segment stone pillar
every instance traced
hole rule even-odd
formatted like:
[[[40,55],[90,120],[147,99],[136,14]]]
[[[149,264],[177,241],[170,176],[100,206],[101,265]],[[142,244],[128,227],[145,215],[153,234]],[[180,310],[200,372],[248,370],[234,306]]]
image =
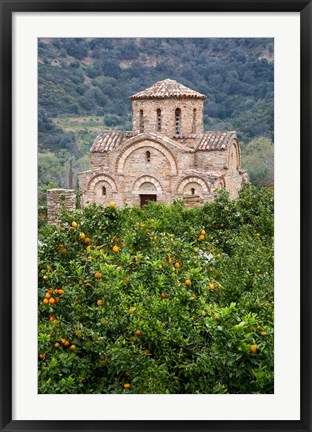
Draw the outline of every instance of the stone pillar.
[[[59,226],[59,221],[57,215],[62,209],[73,210],[76,208],[76,195],[75,190],[71,189],[51,189],[47,191],[47,209],[48,223],[53,224]]]

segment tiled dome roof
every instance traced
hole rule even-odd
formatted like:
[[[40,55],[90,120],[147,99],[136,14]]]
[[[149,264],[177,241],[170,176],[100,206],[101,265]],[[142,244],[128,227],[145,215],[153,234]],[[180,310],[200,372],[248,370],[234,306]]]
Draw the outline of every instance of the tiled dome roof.
[[[177,98],[185,98],[183,97],[202,99],[206,99],[206,96],[187,87],[181,84],[174,80],[168,79],[157,82],[150,87],[146,89],[131,96],[131,100],[140,99],[159,98],[161,99],[174,97]]]

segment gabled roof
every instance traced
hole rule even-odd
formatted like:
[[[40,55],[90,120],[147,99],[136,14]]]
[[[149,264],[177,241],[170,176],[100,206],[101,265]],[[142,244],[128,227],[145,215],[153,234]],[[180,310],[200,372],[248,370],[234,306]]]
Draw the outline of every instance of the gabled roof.
[[[103,153],[114,149],[120,146],[123,141],[133,136],[132,132],[122,131],[106,130],[99,134],[96,138],[89,152],[99,152]]]
[[[234,131],[206,131],[202,136],[195,150],[201,150],[205,151],[214,150],[221,150],[226,149],[232,140],[233,139],[237,139],[236,132]]]
[[[134,100],[137,99],[150,99],[148,98],[162,99],[174,97],[177,98],[189,98],[206,99],[206,96],[187,87],[181,84],[174,80],[168,79],[157,82],[150,87],[131,96],[130,99]]]
[[[136,136],[145,135],[147,139],[159,139],[167,142],[177,147],[182,151],[192,152],[197,151],[212,151],[225,150],[233,139],[237,139],[236,132],[234,131],[208,131],[198,135],[192,134],[189,136],[185,136],[182,140],[176,138],[172,139],[164,134],[147,132],[143,134],[139,134],[131,131],[124,131],[106,130],[99,134],[96,138],[90,150],[91,154],[97,152],[102,153],[114,150],[121,146],[124,141]],[[199,144],[193,148],[188,146],[188,145],[182,142],[184,138],[190,138]]]

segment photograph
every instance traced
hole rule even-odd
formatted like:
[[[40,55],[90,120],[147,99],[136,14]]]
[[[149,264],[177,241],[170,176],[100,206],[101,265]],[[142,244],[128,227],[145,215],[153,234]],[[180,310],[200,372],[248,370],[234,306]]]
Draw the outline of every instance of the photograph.
[[[37,145],[38,201],[38,394],[207,395],[229,395],[274,394],[274,85],[274,67],[275,45],[273,37],[192,37],[87,37],[37,37],[38,141]]]

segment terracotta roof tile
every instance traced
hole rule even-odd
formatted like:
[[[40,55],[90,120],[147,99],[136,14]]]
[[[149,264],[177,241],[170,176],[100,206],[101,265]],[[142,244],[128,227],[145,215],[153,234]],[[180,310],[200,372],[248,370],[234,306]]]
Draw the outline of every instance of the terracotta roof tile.
[[[196,150],[221,150],[226,149],[229,144],[232,140],[232,139],[236,138],[236,131],[206,131],[202,136],[197,146]]]
[[[154,98],[161,99],[173,97],[178,98],[190,97],[191,98],[205,99],[206,96],[198,92],[194,91],[187,87],[181,84],[174,80],[169,79],[165,79],[165,80],[157,82],[150,87],[144,90],[137,93],[130,97],[132,100],[137,99],[145,99]]]
[[[98,135],[95,140],[89,152],[106,152],[112,150],[116,148],[126,139],[130,138],[133,134],[127,131],[121,131],[107,130]]]

